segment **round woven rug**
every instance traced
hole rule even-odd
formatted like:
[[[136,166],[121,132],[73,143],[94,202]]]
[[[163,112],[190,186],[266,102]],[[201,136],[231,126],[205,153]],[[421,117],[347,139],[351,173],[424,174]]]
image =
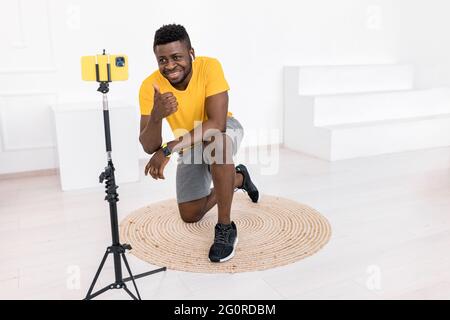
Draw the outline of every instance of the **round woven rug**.
[[[202,220],[196,223],[188,224],[183,222],[180,217],[175,199],[159,202],[134,211],[123,220],[120,225],[120,236],[122,242],[131,244],[132,248],[131,253],[141,259],[157,266],[165,266],[169,269],[192,272],[211,273],[225,272],[230,273],[263,270],[289,264],[309,256],[321,249],[329,241],[331,234],[331,228],[328,220],[315,210],[303,204],[290,200],[274,196],[263,195],[261,201],[255,204],[243,192],[235,192],[232,207],[232,219],[237,226],[239,240],[234,258],[224,263],[211,263],[208,259],[208,252],[214,238],[214,227],[217,221],[217,205],[207,213]]]

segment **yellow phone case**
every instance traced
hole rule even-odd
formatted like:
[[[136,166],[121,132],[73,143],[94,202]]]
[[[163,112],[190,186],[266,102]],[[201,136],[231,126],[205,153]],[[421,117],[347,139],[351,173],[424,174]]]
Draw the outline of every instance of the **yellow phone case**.
[[[128,80],[128,57],[125,55],[110,55],[111,67],[111,75],[112,81],[123,81]],[[121,67],[122,62],[122,60],[124,65],[122,66]],[[116,59],[120,59],[119,61]]]
[[[84,56],[80,58],[82,59],[81,60],[82,80],[87,81],[96,81],[96,72],[95,68],[96,62],[96,56]]]
[[[85,56],[81,57],[82,80],[87,81],[97,81],[96,65],[98,65],[99,71],[99,77],[98,81],[103,82],[108,81],[107,66],[108,62],[110,65],[110,81],[124,81],[128,79],[128,57],[125,55],[102,55],[90,56]]]

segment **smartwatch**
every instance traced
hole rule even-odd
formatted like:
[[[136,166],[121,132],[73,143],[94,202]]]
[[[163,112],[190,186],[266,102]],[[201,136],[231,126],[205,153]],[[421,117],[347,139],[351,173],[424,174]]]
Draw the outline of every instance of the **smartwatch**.
[[[164,143],[161,147],[162,150],[165,157],[170,157],[172,153],[172,152],[168,146],[167,143]]]

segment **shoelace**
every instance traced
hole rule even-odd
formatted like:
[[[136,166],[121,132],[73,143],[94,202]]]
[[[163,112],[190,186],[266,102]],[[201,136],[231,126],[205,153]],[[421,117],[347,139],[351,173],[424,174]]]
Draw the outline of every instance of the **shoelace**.
[[[214,242],[223,244],[227,244],[227,238],[228,232],[232,229],[225,229],[219,226],[217,229],[218,229],[218,231],[215,236],[215,240]]]

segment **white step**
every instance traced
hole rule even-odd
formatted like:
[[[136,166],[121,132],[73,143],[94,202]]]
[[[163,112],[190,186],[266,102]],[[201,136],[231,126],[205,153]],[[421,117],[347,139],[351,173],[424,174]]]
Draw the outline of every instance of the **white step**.
[[[350,65],[348,66],[315,66],[285,67],[295,69],[298,73],[293,77],[297,78],[298,95],[318,95],[348,93],[410,90],[413,88],[413,67],[409,65]]]
[[[329,160],[336,160],[375,155],[381,154],[430,148],[448,146],[450,145],[450,113],[446,114],[407,119],[379,121],[364,123],[322,127],[329,132],[329,143],[331,147],[329,156]]]
[[[309,100],[305,100],[302,108],[291,108],[285,116],[284,139],[284,146],[293,150],[299,151],[319,158],[331,161],[389,153],[448,146],[450,145],[450,113],[424,117],[417,117],[406,119],[387,120],[352,124],[347,124],[321,127],[312,125],[313,111],[313,106],[308,104]]]
[[[386,120],[428,116],[446,113],[450,113],[450,88],[432,88],[434,89],[391,92],[383,93],[349,94],[322,96],[313,97],[314,101],[314,125],[319,126],[324,126],[351,123]]]
[[[349,68],[311,67],[286,67],[284,71],[284,117],[283,140],[285,146],[329,161],[428,148],[450,146],[450,88],[438,88],[426,90],[412,90],[412,68],[408,66],[354,66]],[[381,90],[390,92],[369,92]]]

